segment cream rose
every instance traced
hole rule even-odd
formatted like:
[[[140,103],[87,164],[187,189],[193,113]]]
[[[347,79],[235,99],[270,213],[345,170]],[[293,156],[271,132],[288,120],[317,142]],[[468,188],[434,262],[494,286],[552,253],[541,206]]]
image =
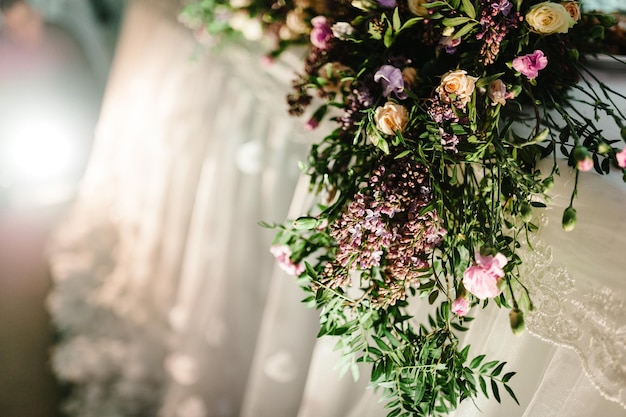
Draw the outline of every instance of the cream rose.
[[[288,12],[285,21],[286,25],[293,33],[298,34],[307,34],[310,30],[308,26],[305,22],[305,15],[303,11],[299,9],[295,9]]]
[[[579,21],[581,16],[580,13],[580,9],[578,3],[574,1],[570,1],[568,2],[562,2],[561,4],[566,10],[569,14],[573,21],[572,25]]]
[[[575,22],[564,6],[558,3],[544,2],[531,7],[525,17],[532,30],[540,34],[567,33],[570,27],[572,27]]]
[[[377,127],[382,133],[389,135],[394,135],[398,132],[403,132],[408,122],[408,111],[404,106],[392,102],[388,102],[382,107],[378,107],[375,112],[375,119]]]
[[[475,87],[475,83],[478,78],[476,77],[468,76],[466,70],[456,70],[454,71],[450,71],[443,75],[440,84],[436,90],[443,102],[449,103],[453,101],[458,101],[463,108],[470,100]],[[452,95],[456,96],[453,100],[450,96]]]
[[[423,4],[425,4],[429,2],[429,0],[408,0],[407,3],[408,3],[408,7],[411,12],[412,13],[417,16],[426,17],[429,15],[429,11],[427,8],[423,7]]]

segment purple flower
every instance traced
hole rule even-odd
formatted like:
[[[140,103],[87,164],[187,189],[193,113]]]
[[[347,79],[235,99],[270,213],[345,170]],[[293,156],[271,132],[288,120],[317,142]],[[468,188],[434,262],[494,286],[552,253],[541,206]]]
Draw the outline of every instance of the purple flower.
[[[383,7],[388,8],[395,8],[397,4],[396,1],[397,0],[377,0],[378,4]]]
[[[310,34],[310,39],[312,44],[316,47],[320,49],[325,50],[330,47],[330,42],[333,37],[333,33],[331,27],[328,23],[327,19],[323,16],[317,16],[311,20],[313,28]]]
[[[520,72],[525,76],[532,80],[538,76],[538,72],[546,67],[548,63],[548,59],[541,50],[535,50],[533,53],[517,57],[513,61],[512,65],[515,70]]]
[[[444,36],[440,39],[439,43],[439,47],[443,49],[449,54],[453,54],[455,53],[458,46],[461,42],[461,38],[454,38],[451,36]]]
[[[511,10],[513,5],[512,4],[509,0],[502,0],[498,3],[492,3],[491,5],[492,9],[496,12],[501,12],[503,16],[508,16]]]
[[[388,97],[393,93],[398,99],[402,100],[408,97],[404,89],[404,82],[401,70],[391,65],[384,65],[374,74],[374,81],[382,83],[383,91],[383,96]]]
[[[448,150],[457,153],[458,151],[456,147],[459,142],[459,140],[456,134],[446,132],[443,128],[440,127],[439,130],[441,137],[441,144],[444,150]]]

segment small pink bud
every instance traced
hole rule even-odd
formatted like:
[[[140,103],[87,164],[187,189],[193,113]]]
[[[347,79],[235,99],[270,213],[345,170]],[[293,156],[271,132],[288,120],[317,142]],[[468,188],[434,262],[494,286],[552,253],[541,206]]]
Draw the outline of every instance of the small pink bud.
[[[311,131],[315,129],[319,126],[319,121],[313,117],[306,122],[304,127],[305,127],[306,130]]]
[[[626,148],[623,149],[623,150],[617,153],[616,154],[616,158],[618,166],[622,168],[626,168]]]

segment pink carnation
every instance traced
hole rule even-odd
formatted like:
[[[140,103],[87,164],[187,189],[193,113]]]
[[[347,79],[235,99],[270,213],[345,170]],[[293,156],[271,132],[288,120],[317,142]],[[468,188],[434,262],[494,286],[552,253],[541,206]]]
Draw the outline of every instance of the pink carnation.
[[[463,274],[463,284],[467,291],[468,291],[480,299],[493,298],[499,295],[501,291],[498,284],[504,275],[503,267],[509,262],[504,255],[499,253],[494,256],[490,255],[484,256],[478,253],[476,255],[476,264],[469,267]]]
[[[580,171],[588,171],[592,169],[594,165],[592,159],[588,156],[585,157],[585,158],[578,161],[577,164],[577,169]]]
[[[541,50],[535,50],[533,53],[521,56],[514,59],[512,63],[513,68],[521,73],[525,76],[530,79],[534,79],[538,76],[538,72],[546,67],[548,63],[548,59]]]
[[[290,258],[292,252],[287,246],[281,245],[276,244],[271,247],[270,251],[277,261],[280,267],[289,275],[298,276],[303,273],[305,269],[302,264],[295,264]]]
[[[315,130],[319,125],[319,121],[313,117],[306,122],[304,126],[306,130],[310,131]]]
[[[469,311],[470,303],[468,299],[464,297],[458,297],[453,301],[451,309],[453,313],[457,314],[457,315],[462,317],[466,315]]]
[[[316,47],[320,49],[325,50],[330,47],[330,42],[333,37],[332,29],[327,20],[324,16],[317,16],[311,20],[313,27],[310,34],[310,39],[312,44]]]
[[[618,166],[622,168],[626,168],[626,148],[623,149],[623,150],[617,153],[616,152],[616,157]]]

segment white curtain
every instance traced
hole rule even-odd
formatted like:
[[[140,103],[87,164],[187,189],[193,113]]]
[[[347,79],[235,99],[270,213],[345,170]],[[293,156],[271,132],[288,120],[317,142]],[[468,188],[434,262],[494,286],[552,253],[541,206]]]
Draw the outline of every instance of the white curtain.
[[[176,2],[129,2],[99,122],[93,155],[72,214],[59,230],[49,252],[56,283],[48,304],[61,337],[52,357],[57,376],[72,387],[64,408],[77,417],[138,416],[184,417],[384,417],[383,405],[367,384],[367,368],[357,384],[347,376],[341,379],[333,368],[337,357],[332,339],[316,340],[317,315],[300,304],[302,295],[294,280],[277,269],[268,250],[274,232],[259,227],[257,221],[278,222],[303,214],[308,201],[306,176],[301,178],[297,163],[305,157],[308,146],[324,132],[303,132],[302,121],[288,117],[284,100],[295,65],[285,61],[263,68],[259,53],[232,46],[211,58],[200,52],[190,33],[175,21]],[[530,331],[518,338],[510,334],[507,311],[486,310],[463,340],[477,351],[509,362],[510,369],[519,372],[512,382],[522,406],[504,397],[502,405],[484,399],[463,404],[455,416],[624,416],[626,399],[626,334],[624,252],[626,245],[626,187],[617,173],[604,179],[592,173],[583,177],[577,206],[580,226],[568,235],[560,230],[560,215],[567,202],[568,170],[562,166],[563,176],[554,187],[554,208],[545,214],[546,229],[537,240],[538,254],[528,254],[529,274],[540,313],[528,318]],[[621,73],[611,82],[625,89],[626,81]]]

